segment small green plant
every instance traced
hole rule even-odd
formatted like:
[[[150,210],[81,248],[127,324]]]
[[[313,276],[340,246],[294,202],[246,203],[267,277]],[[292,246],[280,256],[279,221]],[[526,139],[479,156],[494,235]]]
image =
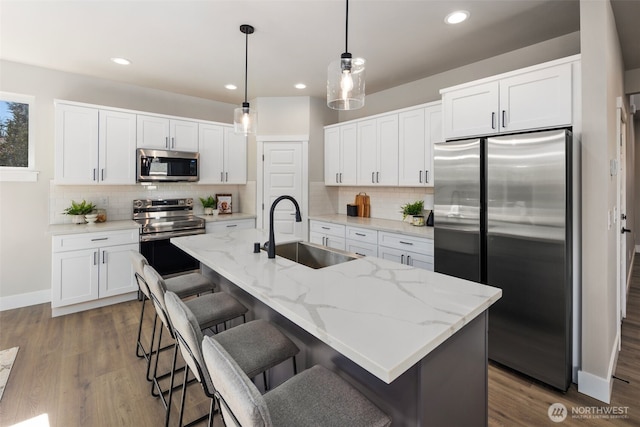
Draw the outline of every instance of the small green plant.
[[[210,195],[206,198],[199,197],[202,204],[203,208],[211,208],[215,209],[217,206],[217,202],[216,198]]]
[[[401,206],[403,217],[403,221],[407,216],[412,215],[419,215],[423,214],[424,200],[419,200],[412,203],[408,203],[402,206]]]
[[[81,203],[77,203],[72,200],[71,202],[71,206],[65,209],[63,214],[72,215],[83,215],[91,213],[95,209],[95,205],[91,202],[87,203],[84,199]]]

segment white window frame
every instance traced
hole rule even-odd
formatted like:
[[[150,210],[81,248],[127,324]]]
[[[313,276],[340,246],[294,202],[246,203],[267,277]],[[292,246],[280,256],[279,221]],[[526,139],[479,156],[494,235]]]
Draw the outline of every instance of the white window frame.
[[[36,182],[39,173],[35,168],[35,131],[36,127],[35,110],[35,97],[30,95],[26,95],[0,91],[0,100],[3,101],[23,103],[29,105],[29,120],[28,162],[28,167],[14,167],[0,166],[0,182],[8,181],[25,182]]]

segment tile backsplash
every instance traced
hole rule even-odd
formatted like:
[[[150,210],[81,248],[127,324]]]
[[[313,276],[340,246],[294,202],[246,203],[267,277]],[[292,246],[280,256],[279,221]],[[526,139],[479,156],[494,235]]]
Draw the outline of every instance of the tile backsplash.
[[[255,182],[245,185],[206,185],[179,183],[167,183],[152,185],[116,185],[110,186],[88,185],[84,186],[66,185],[56,185],[51,181],[49,196],[49,224],[56,224],[71,223],[71,218],[62,212],[70,206],[72,200],[79,202],[83,200],[94,203],[99,208],[105,209],[107,213],[107,221],[132,219],[132,203],[134,199],[154,198],[177,198],[190,197],[194,198],[194,213],[203,214],[203,208],[198,198],[219,194],[232,194],[232,205],[235,212],[250,212],[255,209]]]
[[[362,192],[370,196],[370,216],[374,218],[394,220],[402,220],[401,206],[419,200],[423,200],[427,194],[433,194],[433,188],[379,187],[339,187],[339,199],[337,212],[341,214],[346,214],[346,205],[355,203],[355,196]]]

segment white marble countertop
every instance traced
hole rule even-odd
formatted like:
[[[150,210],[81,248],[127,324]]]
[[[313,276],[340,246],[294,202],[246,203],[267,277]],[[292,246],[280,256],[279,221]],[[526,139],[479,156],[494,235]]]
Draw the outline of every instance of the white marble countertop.
[[[65,224],[50,224],[47,231],[51,235],[58,235],[110,231],[120,230],[137,229],[141,228],[139,224],[132,220],[123,220],[109,221],[107,220],[106,222],[89,224],[73,224],[69,223]]]
[[[253,243],[268,241],[268,232],[260,229],[235,230],[226,234],[211,234],[174,238],[170,241],[271,308],[330,346],[386,383],[390,383],[500,298],[502,293],[499,289],[373,257],[365,257],[341,264],[315,270],[280,257],[268,259],[266,252],[253,253]],[[299,239],[276,235],[277,244]]]
[[[327,215],[313,215],[309,216],[309,220],[316,220],[356,227],[360,227],[374,229],[380,231],[385,231],[426,238],[433,239],[433,227],[423,226],[414,226],[407,222],[396,220],[379,219],[375,218],[352,217],[342,214],[329,214]]]
[[[255,219],[257,215],[253,214],[237,213],[230,214],[206,215],[200,214],[196,216],[203,219],[207,222],[214,222],[227,221],[249,219]]]

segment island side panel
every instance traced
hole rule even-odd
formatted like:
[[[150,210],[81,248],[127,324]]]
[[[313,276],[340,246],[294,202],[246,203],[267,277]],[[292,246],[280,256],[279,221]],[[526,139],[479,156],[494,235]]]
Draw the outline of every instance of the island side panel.
[[[221,289],[233,295],[249,308],[248,320],[259,318],[269,320],[284,330],[301,350],[296,359],[299,372],[316,364],[320,364],[336,372],[366,396],[393,419],[393,426],[470,425],[487,425],[487,365],[486,352],[487,328],[486,311],[476,318],[390,384],[379,379],[335,350],[212,270],[203,265],[203,272],[220,285]],[[270,370],[269,380],[271,387],[275,387],[293,375],[290,364],[284,363]],[[459,424],[456,420],[466,420]]]

